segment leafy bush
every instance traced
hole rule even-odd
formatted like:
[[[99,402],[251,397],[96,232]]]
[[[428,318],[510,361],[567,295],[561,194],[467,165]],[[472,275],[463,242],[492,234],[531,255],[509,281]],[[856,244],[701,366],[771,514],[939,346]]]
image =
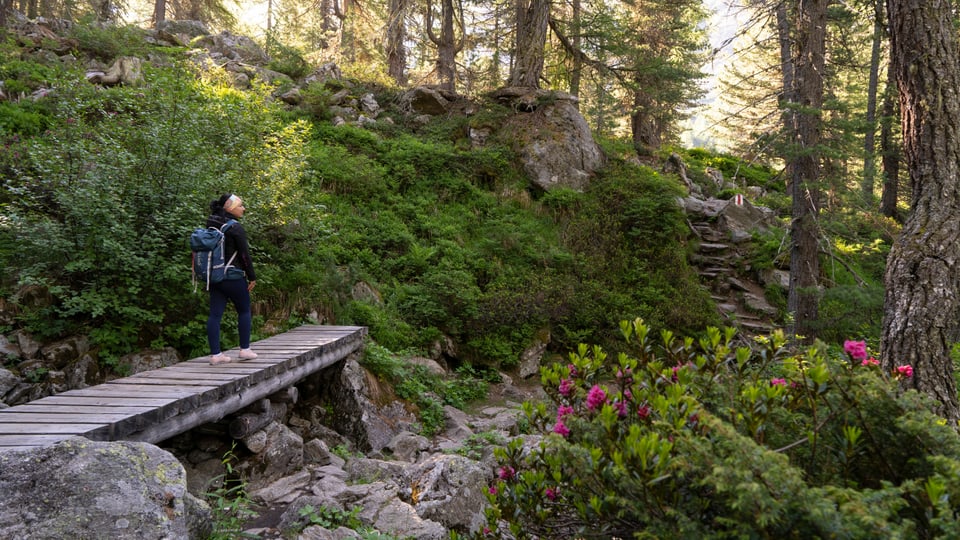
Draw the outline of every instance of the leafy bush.
[[[257,515],[254,509],[254,505],[246,491],[246,483],[242,478],[238,478],[233,466],[237,458],[234,452],[234,447],[222,457],[221,462],[225,469],[225,474],[219,476],[216,480],[217,487],[204,495],[211,509],[212,519],[212,531],[207,540],[230,540],[243,537],[246,523]]]
[[[488,528],[474,536],[481,537],[503,527],[517,538],[872,538],[883,537],[916,538],[952,537],[959,530],[957,516],[960,484],[960,436],[933,414],[928,396],[898,389],[898,381],[913,374],[908,365],[884,374],[861,342],[847,342],[845,359],[820,345],[797,351],[787,350],[781,333],[759,342],[758,350],[731,347],[735,331],[711,328],[699,339],[677,337],[665,330],[657,341],[641,320],[621,324],[626,350],[610,358],[601,347],[580,346],[566,363],[542,369],[542,382],[553,404],[526,402],[523,407],[528,423],[545,437],[540,446],[526,446],[519,438],[497,451],[500,468],[497,480],[489,488]]]
[[[381,379],[393,385],[397,395],[418,407],[423,434],[430,436],[437,434],[444,426],[445,417],[443,409],[443,405],[451,405],[461,409],[469,403],[483,398],[487,395],[488,385],[471,367],[462,367],[454,378],[447,378],[431,372],[424,367],[407,362],[404,358],[375,343],[368,343],[365,347],[361,364]]]
[[[303,52],[294,47],[286,45],[270,37],[267,42],[266,52],[270,57],[268,68],[286,75],[294,79],[298,79],[308,74],[311,67],[304,57]]]
[[[72,26],[68,36],[76,41],[80,50],[106,62],[112,61],[119,56],[146,56],[149,47],[144,39],[144,31],[139,27],[132,25],[105,25],[97,24],[93,15],[87,15],[79,23]]]
[[[295,154],[300,145],[294,126],[276,126],[267,114],[267,96],[251,93],[240,94],[218,87],[196,85],[177,69],[151,72],[152,85],[135,89],[124,87],[102,89],[61,79],[56,90],[61,96],[52,110],[53,127],[42,135],[8,145],[0,162],[13,171],[0,196],[0,226],[18,247],[14,257],[7,253],[0,262],[6,270],[4,285],[17,295],[28,287],[44,289],[53,299],[39,319],[27,305],[19,318],[29,331],[41,334],[52,325],[61,325],[60,331],[91,331],[106,362],[141,346],[163,344],[190,349],[181,339],[198,339],[203,333],[182,331],[201,306],[202,297],[192,295],[189,285],[189,255],[186,239],[191,229],[203,223],[210,201],[224,191],[244,192],[252,209],[246,223],[252,232],[280,219],[270,214],[286,199],[284,191],[296,188],[291,171],[298,166]],[[265,283],[269,285],[270,265],[263,266]],[[304,215],[300,222],[311,223]]]

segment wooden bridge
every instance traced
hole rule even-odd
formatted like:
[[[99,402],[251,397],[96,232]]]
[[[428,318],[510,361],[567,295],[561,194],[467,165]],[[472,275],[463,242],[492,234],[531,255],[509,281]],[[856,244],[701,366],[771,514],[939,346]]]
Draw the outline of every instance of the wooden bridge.
[[[335,363],[363,347],[366,327],[308,325],[253,343],[251,348],[259,354],[255,360],[236,361],[237,350],[230,351],[235,362],[213,366],[209,365],[207,357],[198,358],[91,387],[64,392],[25,404],[0,410],[0,451],[48,446],[72,436],[81,436],[98,441],[126,440],[156,443],[203,424],[216,421],[255,402],[293,385],[305,377]]]

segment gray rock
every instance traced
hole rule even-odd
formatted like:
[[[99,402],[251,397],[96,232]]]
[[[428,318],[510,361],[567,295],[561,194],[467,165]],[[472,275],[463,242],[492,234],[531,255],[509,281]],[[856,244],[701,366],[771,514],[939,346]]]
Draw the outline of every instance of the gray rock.
[[[19,378],[7,369],[0,368],[0,401],[3,401],[4,396],[18,385],[20,381]]]
[[[19,358],[21,355],[20,347],[16,344],[10,341],[4,336],[0,334],[0,360],[5,360],[13,358]]]
[[[579,191],[585,188],[596,171],[605,165],[606,157],[593,138],[590,127],[577,108],[575,97],[567,93],[525,88],[503,88],[495,91],[494,96],[519,111],[537,111],[536,121],[531,121],[529,115],[514,115],[499,129],[503,136],[513,140],[519,157],[525,171],[534,185],[546,191],[558,188],[566,188]]]
[[[150,444],[127,442],[105,443],[74,437],[48,447],[27,451],[0,452],[0,521],[0,537],[10,540],[61,540],[65,538],[109,538],[116,540],[155,538],[203,538],[209,532],[193,528],[210,522],[209,509],[187,492],[186,473],[182,465],[168,452]]]
[[[401,96],[400,101],[401,107],[415,114],[433,116],[445,114],[448,110],[450,106],[450,100],[441,93],[440,89],[421,86],[409,90]]]
[[[443,436],[456,441],[462,440],[473,434],[473,430],[469,426],[469,418],[467,414],[456,408],[448,405],[444,407],[445,423]]]
[[[355,531],[345,527],[340,527],[334,530],[330,530],[319,526],[309,526],[299,535],[298,540],[350,540],[363,538]]]
[[[401,461],[410,462],[416,462],[420,454],[430,448],[430,441],[425,437],[409,432],[405,431],[396,435],[388,444],[386,448],[392,452],[394,458]]]
[[[171,347],[167,347],[159,350],[145,350],[123,356],[118,360],[119,371],[133,374],[175,365],[181,361],[180,357],[176,350]]]
[[[541,361],[550,341],[549,331],[545,330],[537,333],[532,344],[525,349],[521,354],[519,372],[521,378],[529,378],[535,375],[539,376]]]
[[[36,354],[40,351],[41,344],[24,331],[20,330],[15,332],[13,335],[21,352],[21,356],[28,359],[30,358],[34,358]]]
[[[362,449],[371,452],[380,452],[399,431],[411,430],[417,419],[399,402],[393,400],[384,405],[378,405],[374,402],[382,392],[370,385],[378,385],[376,378],[369,375],[352,357],[342,362],[341,371],[330,370],[324,376],[334,379],[323,385],[329,401],[337,404],[333,416],[327,424],[353,441]]]
[[[488,467],[462,456],[437,454],[404,472],[412,492],[417,494],[414,507],[421,517],[441,523],[446,527],[462,532],[475,531],[480,523],[478,517],[482,515],[487,502],[485,491],[494,477],[493,473]]]
[[[236,467],[237,471],[244,475],[251,491],[264,487],[284,477],[298,472],[303,466],[303,441],[301,437],[284,425],[277,422],[272,422],[263,430],[266,434],[266,444],[261,451]]]
[[[283,477],[263,488],[255,491],[250,492],[251,500],[268,504],[289,504],[301,496],[304,495],[312,481],[312,473],[306,470],[302,470],[292,475]]]
[[[344,469],[349,474],[348,478],[350,482],[367,483],[378,481],[395,481],[403,476],[405,463],[368,458],[349,459]]]

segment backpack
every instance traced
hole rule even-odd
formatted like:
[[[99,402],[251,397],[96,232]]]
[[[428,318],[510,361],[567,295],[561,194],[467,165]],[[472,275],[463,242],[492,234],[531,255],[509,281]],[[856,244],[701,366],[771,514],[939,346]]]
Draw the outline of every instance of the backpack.
[[[190,237],[190,245],[192,253],[192,264],[194,289],[196,292],[197,276],[203,276],[206,280],[206,290],[209,290],[211,283],[218,283],[224,280],[236,254],[232,255],[229,261],[224,262],[224,254],[225,232],[237,221],[230,219],[219,229],[215,227],[198,228],[193,231]]]

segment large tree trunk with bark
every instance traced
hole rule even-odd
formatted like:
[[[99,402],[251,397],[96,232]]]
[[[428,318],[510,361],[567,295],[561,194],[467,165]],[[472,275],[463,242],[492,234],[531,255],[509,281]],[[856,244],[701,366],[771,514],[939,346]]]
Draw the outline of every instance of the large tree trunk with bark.
[[[876,171],[875,146],[876,118],[876,109],[878,90],[879,73],[881,50],[881,43],[883,36],[883,0],[876,0],[874,11],[874,26],[868,86],[866,119],[867,129],[864,139],[864,169],[861,187],[865,203],[871,205],[875,201],[874,190]]]
[[[906,364],[913,366],[913,377],[903,380],[901,385],[928,393],[939,402],[937,412],[953,423],[960,417],[950,349],[960,338],[960,177],[960,68],[952,2],[948,0],[887,0],[891,32],[891,54],[900,94],[904,154],[912,185],[911,212],[888,258],[885,279],[886,292],[881,343],[882,365],[887,369]]]
[[[577,51],[582,50],[582,42],[581,13],[582,11],[581,0],[572,0],[572,29],[573,33],[572,42],[573,46]],[[583,61],[582,56],[576,54],[572,56],[572,64],[570,82],[570,94],[579,98],[583,66]],[[574,101],[579,110],[579,100]]]
[[[12,4],[13,0],[0,0],[0,28],[5,27],[7,18],[7,12],[12,8]]]
[[[633,90],[633,109],[630,116],[632,141],[636,149],[658,149],[662,144],[661,129],[653,101],[643,90],[639,89],[641,83],[637,82],[638,89]]]
[[[455,6],[453,0],[440,0],[441,5],[440,14],[440,32],[438,36],[433,30],[433,7],[432,2],[428,2],[426,16],[426,26],[429,39],[437,46],[437,54],[436,69],[441,88],[452,92],[456,92],[456,55],[462,48],[464,43],[462,33],[459,40],[456,35],[456,26],[459,21],[462,29],[462,10],[459,5]]]
[[[808,343],[816,337],[815,325],[818,318],[819,288],[819,229],[818,218],[820,191],[820,153],[817,149],[821,140],[821,112],[824,90],[823,76],[825,63],[825,35],[827,0],[799,0],[797,7],[797,22],[792,63],[793,73],[791,86],[786,86],[790,81],[788,64],[784,73],[785,92],[790,108],[787,115],[787,133],[790,139],[787,168],[790,185],[789,190],[792,200],[790,276],[788,295],[788,311],[793,315],[792,332]]]
[[[166,0],[155,0],[154,5],[154,11],[153,15],[154,23],[154,28],[159,28],[161,24],[165,21],[166,7]]]
[[[550,7],[550,0],[517,0],[517,13],[515,59],[508,86],[514,86],[538,88],[544,62],[546,38],[549,19]]]
[[[385,42],[388,70],[388,75],[399,85],[403,86],[407,83],[406,64],[406,32],[405,19],[409,4],[408,0],[389,0],[389,10]]]

